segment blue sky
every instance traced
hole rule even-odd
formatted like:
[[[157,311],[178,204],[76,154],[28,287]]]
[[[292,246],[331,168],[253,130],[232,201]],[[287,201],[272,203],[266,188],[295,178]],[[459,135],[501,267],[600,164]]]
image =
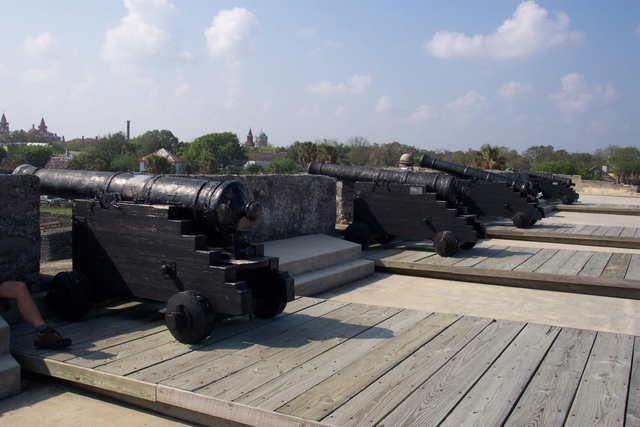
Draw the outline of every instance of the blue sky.
[[[13,130],[30,128],[44,117],[50,131],[69,139],[124,131],[130,119],[132,137],[154,129],[168,129],[185,142],[210,132],[235,132],[243,142],[249,129],[266,132],[272,145],[286,146],[297,140],[337,139],[346,143],[350,137],[364,136],[372,143],[398,142],[426,149],[475,150],[483,144],[502,145],[521,151],[533,145],[549,145],[572,152],[589,152],[612,145],[640,147],[640,2],[635,0],[483,1],[439,0],[328,0],[318,1],[252,0],[241,2],[202,0],[1,0],[0,106]]]

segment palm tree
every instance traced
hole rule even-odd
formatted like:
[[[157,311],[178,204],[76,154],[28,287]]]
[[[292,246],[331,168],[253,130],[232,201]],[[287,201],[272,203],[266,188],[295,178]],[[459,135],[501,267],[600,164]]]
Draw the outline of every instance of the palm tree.
[[[505,167],[505,158],[501,156],[501,152],[500,147],[496,146],[492,146],[489,144],[483,144],[477,154],[475,161],[475,166],[481,169],[498,170],[503,170]]]
[[[305,166],[316,159],[316,145],[312,142],[308,141],[300,144],[298,155],[298,163]]]

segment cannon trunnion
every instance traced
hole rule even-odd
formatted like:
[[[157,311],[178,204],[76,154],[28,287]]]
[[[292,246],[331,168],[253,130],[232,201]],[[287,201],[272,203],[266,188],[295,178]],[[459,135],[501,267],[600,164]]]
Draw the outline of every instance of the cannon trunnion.
[[[465,208],[459,206],[455,197],[464,192],[455,178],[434,174],[384,170],[379,169],[365,170],[347,166],[329,165],[313,162],[308,167],[309,173],[331,176],[344,181],[354,182],[353,221],[345,230],[345,238],[366,248],[372,239],[380,243],[388,243],[398,236],[403,236],[430,239],[434,241],[434,249],[440,255],[446,257],[453,255],[460,249],[468,249],[475,246],[479,238],[486,238],[485,229],[476,221],[476,216],[467,214]]]
[[[60,171],[21,167],[13,173],[31,173],[41,177],[41,186],[47,194],[73,196],[74,181],[81,177],[94,177],[91,190],[76,193],[85,197],[95,193],[94,199],[76,199],[73,203],[72,241],[73,271],[60,273],[54,279],[46,300],[58,315],[69,320],[79,319],[87,313],[92,302],[115,296],[134,296],[168,303],[165,314],[166,325],[176,339],[184,343],[197,343],[208,336],[217,322],[230,316],[254,315],[261,318],[270,318],[282,312],[288,302],[294,300],[294,282],[287,272],[279,270],[278,258],[264,256],[263,245],[248,243],[242,228],[245,221],[256,219],[262,213],[258,204],[247,201],[244,186],[237,182],[220,183],[183,178],[98,172],[98,176],[88,171]],[[143,193],[157,200],[140,203],[139,193],[129,194],[100,191],[100,187],[113,191],[119,179],[123,185],[119,190],[131,193],[131,183],[144,182],[140,187]],[[180,203],[162,202],[169,196]]]

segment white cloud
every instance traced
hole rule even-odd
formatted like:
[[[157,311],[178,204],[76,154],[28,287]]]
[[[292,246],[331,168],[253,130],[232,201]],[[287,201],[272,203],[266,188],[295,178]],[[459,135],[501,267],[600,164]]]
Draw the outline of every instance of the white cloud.
[[[585,79],[583,75],[572,73],[561,77],[562,91],[550,94],[548,99],[555,102],[557,109],[567,122],[571,122],[575,117],[588,111],[592,105],[594,98],[598,99],[606,103],[614,101],[617,97],[617,92],[614,87],[610,83],[605,86],[598,85],[591,89],[585,84]]]
[[[58,61],[49,61],[49,67],[45,69],[30,69],[22,73],[20,77],[23,83],[28,84],[41,84],[46,82],[51,81],[57,78],[60,68]]]
[[[237,57],[255,38],[260,28],[257,18],[251,12],[244,8],[237,7],[231,10],[222,10],[214,18],[211,24],[205,31],[206,44],[210,54],[213,59],[217,59],[221,57],[232,58]]]
[[[406,122],[415,123],[433,119],[437,117],[437,115],[434,108],[427,105],[423,104],[415,108],[414,112],[407,118],[403,120]]]
[[[267,100],[262,102],[262,111],[265,112],[269,112],[271,108],[272,102],[271,100]]]
[[[307,93],[315,95],[328,95],[343,94],[347,93],[355,95],[361,95],[371,86],[372,80],[371,76],[357,75],[353,75],[349,80],[348,84],[340,83],[335,84],[331,81],[327,80],[323,80],[317,83],[308,84],[305,89]]]
[[[556,20],[548,19],[548,11],[538,6],[533,0],[529,0],[521,3],[513,14],[512,19],[505,20],[501,26],[492,34],[488,35],[477,34],[471,37],[459,32],[437,32],[425,46],[426,51],[435,57],[449,60],[467,58],[487,58],[510,59],[528,56],[562,44],[579,43],[585,39],[585,34],[577,31],[568,31],[570,20],[566,14],[561,12],[556,15]]]
[[[531,85],[527,83],[523,84],[518,82],[513,81],[508,83],[503,84],[498,91],[498,95],[503,98],[507,99],[520,97],[526,93],[530,92],[532,89]]]
[[[640,25],[636,28],[635,33],[638,36],[640,36]]]
[[[157,57],[171,57],[175,58],[184,57],[184,52],[178,52],[178,45],[173,35],[176,29],[176,24],[178,9],[166,0],[124,0],[124,5],[128,10],[128,14],[122,18],[119,26],[107,30],[105,34],[105,40],[101,48],[100,55],[102,59],[113,62],[142,60]]]
[[[485,97],[481,95],[475,90],[471,90],[461,97],[451,102],[446,104],[444,108],[446,112],[452,113],[457,120],[465,120],[476,113],[484,110],[489,107]]]
[[[374,107],[374,111],[379,113],[383,113],[387,111],[393,107],[393,103],[391,101],[390,97],[387,95],[382,95],[378,100],[378,101]]]
[[[340,106],[336,108],[334,112],[334,116],[339,117],[340,117],[346,114],[347,110],[346,106]]]
[[[85,80],[77,84],[71,86],[71,97],[75,99],[80,98],[84,96],[88,93],[92,91],[95,86],[96,81],[96,77],[94,73],[90,71],[89,67],[85,67]]]
[[[175,89],[173,95],[177,98],[181,97],[190,91],[191,87],[190,83],[183,82]]]
[[[24,46],[25,50],[29,55],[34,56],[38,56],[43,54],[47,52],[55,42],[55,40],[49,32],[45,32],[33,37],[27,37],[24,42]]]
[[[326,46],[324,47],[335,48],[339,48],[343,46],[343,42],[339,41],[326,40],[324,44]]]

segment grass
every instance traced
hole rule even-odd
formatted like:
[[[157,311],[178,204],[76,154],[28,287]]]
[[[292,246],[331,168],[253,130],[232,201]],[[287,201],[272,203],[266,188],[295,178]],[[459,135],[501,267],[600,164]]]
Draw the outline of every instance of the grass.
[[[41,206],[40,209],[41,212],[56,213],[68,214],[71,215],[72,213],[72,207],[70,206],[50,206],[52,207],[45,206]]]

